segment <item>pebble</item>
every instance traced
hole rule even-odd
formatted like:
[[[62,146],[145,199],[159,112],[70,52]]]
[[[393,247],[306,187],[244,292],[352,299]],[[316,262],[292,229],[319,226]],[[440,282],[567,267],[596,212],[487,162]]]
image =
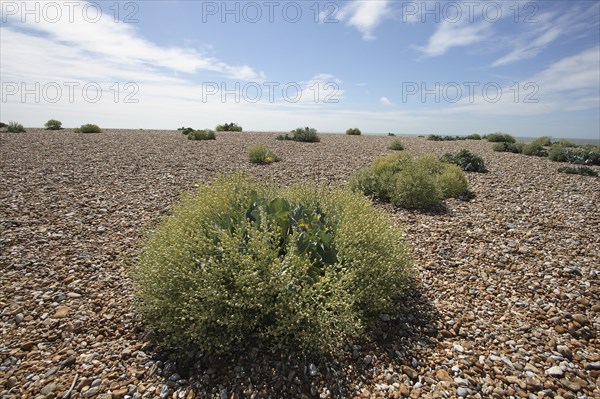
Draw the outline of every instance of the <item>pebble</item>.
[[[545,374],[554,377],[561,377],[564,373],[564,371],[562,367],[556,366],[554,366],[550,368],[545,370]]]

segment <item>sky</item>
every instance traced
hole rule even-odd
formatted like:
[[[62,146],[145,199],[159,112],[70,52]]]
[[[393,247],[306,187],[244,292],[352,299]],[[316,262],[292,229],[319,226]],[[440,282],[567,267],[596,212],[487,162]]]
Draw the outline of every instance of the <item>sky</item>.
[[[28,127],[41,127],[49,119],[59,119],[66,128],[92,122],[104,128],[173,129],[178,127],[213,128],[219,123],[236,122],[249,131],[288,131],[300,126],[314,127],[321,132],[342,132],[354,126],[366,133],[427,134],[458,135],[476,133],[507,132],[524,138],[548,135],[553,137],[600,139],[600,1],[396,1],[376,0],[354,1],[77,1],[0,1],[0,121],[17,121]]]

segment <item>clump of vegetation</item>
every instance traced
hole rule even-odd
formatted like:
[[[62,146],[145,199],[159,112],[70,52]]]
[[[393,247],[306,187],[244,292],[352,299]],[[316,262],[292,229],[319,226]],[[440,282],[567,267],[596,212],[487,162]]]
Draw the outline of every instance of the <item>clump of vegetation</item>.
[[[137,306],[146,325],[156,332],[156,340],[168,347],[212,353],[228,353],[253,346],[259,341],[270,349],[310,353],[323,353],[344,347],[348,340],[363,333],[368,322],[379,314],[394,311],[398,306],[395,299],[407,289],[412,270],[409,252],[401,240],[402,232],[383,211],[374,208],[369,200],[358,194],[339,189],[329,190],[303,185],[282,189],[260,184],[244,176],[234,175],[217,179],[211,186],[203,185],[198,191],[185,195],[170,217],[164,220],[149,239],[132,270],[136,288]]]
[[[552,144],[550,137],[544,136],[538,138],[527,144],[523,146],[522,152],[523,154],[533,156],[544,157],[548,155],[548,153],[544,147],[549,146]]]
[[[467,178],[457,165],[444,164],[431,155],[413,158],[405,152],[389,154],[375,159],[372,165],[356,172],[351,178],[350,185],[354,190],[359,191],[367,195],[372,195],[384,201],[388,201],[399,207],[406,208],[428,208],[439,205],[444,198],[467,194],[468,188]]]
[[[404,147],[400,139],[394,139],[388,147],[388,149],[396,151],[400,151],[404,150]]]
[[[555,143],[554,143],[568,148],[577,147],[577,145],[571,141],[566,139],[562,139]]]
[[[479,155],[472,153],[468,149],[463,149],[455,155],[448,153],[441,157],[439,161],[446,163],[454,164],[460,167],[462,171],[483,173],[487,172],[484,161]]]
[[[358,128],[350,128],[346,130],[346,134],[349,135],[361,135],[361,130]]]
[[[493,133],[485,136],[488,142],[499,142],[514,143],[517,141],[516,140],[513,136],[509,134],[499,133]]]
[[[281,134],[275,137],[276,140],[285,141],[287,141],[292,140],[292,136],[291,138],[288,134],[282,135]]]
[[[22,124],[13,121],[9,121],[9,123],[7,126],[7,132],[14,133],[25,133],[26,131]]]
[[[8,125],[2,122],[0,122],[0,128],[3,128],[8,126]]]
[[[49,119],[45,124],[46,131],[47,130],[58,130],[62,129],[62,122],[59,121],[54,119]]]
[[[525,144],[521,143],[498,142],[491,148],[495,151],[498,152],[502,152],[521,153],[523,150],[524,145]]]
[[[550,160],[560,162],[567,162],[577,164],[600,165],[600,146],[586,145],[581,147],[569,148],[563,146],[559,144],[555,144],[548,150],[548,156]]]
[[[431,134],[427,136],[427,140],[432,141],[442,141],[445,139],[442,136],[434,134]]]
[[[320,139],[317,133],[317,129],[306,127],[304,128],[297,128],[291,131],[292,134],[291,139],[295,141],[302,142],[319,142]]]
[[[182,132],[182,134],[187,135],[192,132],[194,132],[194,129],[190,127],[180,127],[182,128],[178,128],[177,130]]]
[[[226,123],[221,125],[217,125],[216,130],[218,132],[222,131],[235,132],[240,132],[244,129],[240,126],[235,123]]]
[[[269,150],[264,146],[264,145],[260,144],[255,146],[250,147],[248,151],[249,155],[250,162],[254,164],[270,164],[274,162],[277,162],[281,160],[279,157]]]
[[[397,136],[395,135],[397,134],[389,132],[388,135],[388,136],[393,137]]]
[[[101,131],[100,127],[94,124],[84,124],[74,130],[76,134],[77,133],[101,133]]]
[[[558,169],[558,172],[562,173],[571,174],[576,174],[586,176],[598,176],[598,173],[592,169],[588,167],[582,166],[584,167],[562,167]]]
[[[209,129],[204,129],[202,130],[192,130],[194,131],[188,133],[187,136],[188,140],[214,140],[216,139],[216,135],[214,131]]]
[[[472,134],[465,136],[465,139],[470,140],[480,140],[483,138],[480,135],[475,133],[476,134]]]

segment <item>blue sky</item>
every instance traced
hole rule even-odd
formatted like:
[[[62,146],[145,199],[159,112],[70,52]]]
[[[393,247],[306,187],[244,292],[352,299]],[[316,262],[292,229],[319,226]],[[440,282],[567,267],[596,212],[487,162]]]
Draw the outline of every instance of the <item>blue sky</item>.
[[[249,131],[287,131],[306,124],[324,132],[340,132],[353,125],[368,133],[457,134],[507,132],[520,136],[543,136],[600,139],[600,1],[472,1],[468,2],[434,1],[124,1],[73,2],[61,1],[0,1],[0,79],[2,84],[0,121],[16,120],[27,126],[41,126],[50,118],[60,119],[65,127],[94,122],[102,127],[139,128],[210,127],[233,120]]]

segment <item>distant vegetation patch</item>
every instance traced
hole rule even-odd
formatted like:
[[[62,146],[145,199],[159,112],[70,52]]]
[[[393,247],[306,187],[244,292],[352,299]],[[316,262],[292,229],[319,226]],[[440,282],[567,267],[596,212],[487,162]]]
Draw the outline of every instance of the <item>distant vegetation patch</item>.
[[[346,130],[346,134],[349,135],[361,135],[361,130],[358,128],[350,128]]]
[[[251,163],[256,164],[262,164],[260,165],[270,164],[274,162],[278,162],[282,159],[269,150],[264,146],[265,145],[260,144],[255,146],[250,147],[248,151],[249,155],[249,159]]]
[[[400,139],[394,139],[388,147],[388,149],[396,151],[400,151],[404,150],[404,147]]]
[[[18,123],[19,122],[10,121],[8,125],[7,126],[7,132],[14,133],[25,133],[26,131],[22,124]]]
[[[215,140],[216,136],[215,131],[208,129],[204,129],[200,130],[192,130],[194,131],[188,133],[187,136],[188,140]]]
[[[521,153],[523,150],[524,144],[522,143],[521,143],[498,142],[493,145],[492,149],[497,152],[502,152]]]
[[[217,125],[216,130],[218,132],[224,131],[227,132],[240,132],[244,129],[236,123],[226,123],[221,125]]]
[[[8,125],[2,122],[0,122],[0,128],[4,128],[8,126]]]
[[[465,136],[465,139],[472,140],[480,140],[482,139],[481,135],[474,133],[476,134],[472,134]]]
[[[586,176],[598,176],[598,173],[592,169],[588,167],[583,166],[577,167],[572,167],[566,166],[568,167],[562,167],[558,169],[558,172],[563,173],[570,174],[574,174]]]
[[[291,138],[293,141],[304,142],[319,142],[320,138],[317,133],[316,129],[308,127],[303,128],[297,128],[291,131]]]
[[[101,133],[101,130],[99,126],[94,124],[85,124],[74,130],[77,133]]]
[[[512,135],[503,133],[491,133],[493,134],[484,135],[482,138],[487,140],[489,142],[498,142],[515,143],[516,139]]]
[[[186,135],[194,131],[194,129],[190,127],[180,127],[182,128],[178,128],[177,130],[182,132],[182,134]]]
[[[59,121],[54,119],[49,119],[45,124],[46,131],[47,130],[58,130],[62,129],[62,122]]]

